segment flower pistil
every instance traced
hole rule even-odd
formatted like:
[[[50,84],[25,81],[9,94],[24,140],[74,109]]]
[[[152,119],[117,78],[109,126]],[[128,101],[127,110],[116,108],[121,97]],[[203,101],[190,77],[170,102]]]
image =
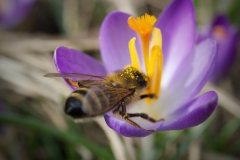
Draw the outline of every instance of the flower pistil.
[[[150,94],[154,94],[156,98],[159,97],[160,93],[160,88],[161,80],[163,65],[162,41],[162,37],[160,29],[156,28],[153,27],[157,20],[155,16],[151,16],[147,14],[143,15],[143,16],[135,18],[133,16],[129,17],[128,22],[129,27],[136,32],[139,36],[141,40],[142,44],[142,50],[144,61],[145,66],[146,74],[149,78],[150,79],[149,86],[145,92],[145,93]],[[129,48],[132,64],[132,66],[140,70],[141,70],[141,67],[139,62],[138,55],[135,45],[135,43],[136,37],[133,37],[129,42]]]

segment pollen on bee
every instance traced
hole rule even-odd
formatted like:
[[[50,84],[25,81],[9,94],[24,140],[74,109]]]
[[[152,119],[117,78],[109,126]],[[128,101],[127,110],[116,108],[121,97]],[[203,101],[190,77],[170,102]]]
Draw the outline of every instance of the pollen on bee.
[[[124,72],[126,75],[130,75],[127,77],[130,77],[132,79],[136,79],[136,70],[131,67],[127,67]]]

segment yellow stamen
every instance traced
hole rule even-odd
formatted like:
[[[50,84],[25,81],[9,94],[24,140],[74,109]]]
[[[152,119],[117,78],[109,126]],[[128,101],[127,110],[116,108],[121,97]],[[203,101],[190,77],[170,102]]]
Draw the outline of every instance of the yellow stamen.
[[[138,69],[139,70],[140,70],[140,66],[137,52],[135,46],[135,42],[136,38],[134,36],[129,42],[128,46],[129,44],[129,50],[131,58],[132,64],[132,66]]]
[[[149,68],[148,75],[150,79],[151,83],[149,90],[149,92],[154,94],[155,96],[159,97],[160,93],[160,88],[161,80],[163,65],[163,54],[161,49],[160,46],[155,45],[155,46],[152,47],[150,58]]]
[[[144,60],[146,68],[146,71],[148,71],[149,56],[149,45],[151,32],[153,31],[153,27],[157,20],[155,16],[151,16],[147,14],[144,15],[140,17],[134,18],[132,15],[128,20],[128,24],[130,28],[138,33],[141,39],[142,44],[142,48],[143,52]]]
[[[160,29],[156,28],[153,28],[152,37],[151,41],[152,45],[153,46],[158,45],[162,50],[162,35]]]

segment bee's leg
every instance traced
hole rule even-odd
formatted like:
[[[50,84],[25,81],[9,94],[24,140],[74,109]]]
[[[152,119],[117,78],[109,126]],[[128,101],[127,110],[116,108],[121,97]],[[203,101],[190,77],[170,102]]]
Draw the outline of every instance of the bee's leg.
[[[122,105],[118,105],[113,111],[114,114],[119,111],[119,110],[121,106]]]
[[[140,99],[148,98],[153,99],[151,98],[155,98],[155,95],[153,94],[144,94],[140,96]]]
[[[128,122],[130,124],[134,126],[142,129],[145,130],[155,133],[155,130],[148,130],[143,128],[135,122],[129,119],[129,115],[130,114],[126,113],[126,106],[124,102],[125,101],[121,102],[121,105],[120,105],[122,109],[122,111],[119,111],[119,112],[124,120]]]
[[[73,86],[74,88],[79,89],[79,86],[77,81],[73,81],[72,79],[66,78],[65,77],[65,81],[69,84]]]
[[[158,120],[156,120],[148,116],[147,114],[143,113],[127,113],[128,115],[128,117],[140,117],[149,121],[153,123],[159,122],[160,121],[164,121],[164,119],[162,118]]]
[[[122,100],[120,101],[115,106],[118,106],[113,110],[113,112],[115,114],[118,110],[120,114],[121,114],[119,110],[120,108],[122,108],[123,105],[125,106],[123,99],[124,100],[124,98],[128,97],[129,96],[135,93],[134,92],[135,92],[135,89],[132,89],[131,92],[128,94],[126,96],[122,98]],[[125,110],[127,110],[125,109]],[[125,107],[126,108],[126,107]],[[126,112],[126,111],[125,112]]]

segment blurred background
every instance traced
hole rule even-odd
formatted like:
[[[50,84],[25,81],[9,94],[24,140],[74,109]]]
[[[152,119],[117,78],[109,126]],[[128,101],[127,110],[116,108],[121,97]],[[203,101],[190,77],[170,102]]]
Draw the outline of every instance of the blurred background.
[[[42,75],[51,72],[56,72],[53,61],[53,52],[57,46],[66,46],[80,50],[100,60],[99,44],[98,35],[101,23],[106,15],[113,10],[120,10],[135,15],[141,15],[146,12],[158,16],[170,0],[85,0],[0,0],[0,160],[99,160],[115,159],[120,160],[157,160],[161,159],[172,160],[178,159],[201,160],[240,160],[240,41],[238,40],[235,52],[236,56],[227,73],[215,83],[209,82],[203,90],[215,90],[219,95],[219,104],[213,115],[205,122],[199,126],[181,131],[174,131],[160,132],[145,138],[127,138],[119,135],[107,126],[102,118],[87,123],[77,124],[62,113],[64,101],[71,91],[65,83],[59,78],[46,78]],[[238,29],[240,25],[240,0],[194,0],[198,28],[210,26],[214,18],[219,14],[223,14],[229,19],[230,23]]]

